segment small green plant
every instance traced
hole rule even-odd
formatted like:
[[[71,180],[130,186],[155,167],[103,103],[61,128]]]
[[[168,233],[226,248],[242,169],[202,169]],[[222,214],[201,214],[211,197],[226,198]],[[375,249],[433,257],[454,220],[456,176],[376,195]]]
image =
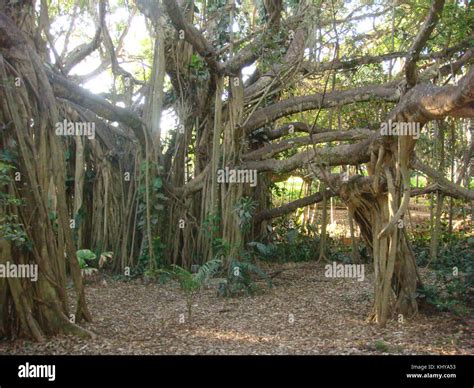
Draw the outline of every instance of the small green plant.
[[[192,307],[196,297],[202,289],[206,281],[217,274],[220,270],[223,262],[219,259],[214,259],[209,261],[200,267],[197,273],[193,273],[177,265],[174,264],[171,271],[164,271],[177,280],[185,296],[188,319],[190,321],[192,314]]]
[[[246,260],[244,261],[239,261],[234,259],[230,261],[228,272],[228,290],[231,295],[234,295],[242,291],[248,294],[252,294],[258,289],[252,278],[252,274],[266,281],[268,288],[272,287],[271,279],[266,272],[256,265]]]
[[[76,255],[79,265],[81,269],[85,269],[90,268],[94,266],[98,267],[99,269],[103,267],[107,262],[111,260],[113,256],[113,252],[102,252],[99,257],[99,259],[97,262],[97,255],[89,249],[82,249],[77,251],[76,250]]]
[[[201,228],[203,234],[210,242],[212,247],[213,257],[216,258],[227,255],[230,249],[228,242],[219,237],[220,229],[220,216],[216,214],[210,213],[206,217]]]
[[[253,248],[258,258],[265,261],[278,262],[300,262],[314,260],[318,259],[319,245],[319,237],[315,235],[309,237],[296,221],[291,219],[287,222],[277,221],[272,229],[268,239],[271,240],[267,243],[259,242],[250,242],[246,246]]]
[[[81,249],[76,252],[76,256],[79,263],[80,269],[84,269],[90,266],[89,263],[90,262],[94,261],[96,258],[96,256],[91,250],[87,249]]]
[[[387,352],[389,349],[388,344],[387,344],[382,340],[377,340],[375,343],[375,349],[380,352]]]
[[[255,248],[257,254],[263,258],[267,259],[271,259],[273,257],[277,256],[278,252],[278,249],[276,245],[272,244],[266,244],[259,242],[257,242],[253,241],[255,242],[250,242],[246,245],[249,247]]]
[[[236,213],[238,225],[242,233],[246,233],[250,230],[254,212],[256,208],[257,204],[252,198],[248,197],[242,197],[239,202],[235,205],[234,212]]]

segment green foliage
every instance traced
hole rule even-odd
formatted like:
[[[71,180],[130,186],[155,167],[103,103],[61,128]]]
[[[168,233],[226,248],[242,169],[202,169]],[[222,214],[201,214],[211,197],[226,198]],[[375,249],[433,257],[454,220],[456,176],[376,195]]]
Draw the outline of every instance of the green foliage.
[[[315,260],[319,257],[319,246],[320,240],[317,235],[310,236],[298,223],[291,219],[288,221],[283,218],[275,221],[275,225],[269,237],[270,242],[265,244],[261,242],[252,242],[246,245],[253,248],[258,258],[265,261],[278,262],[301,262]]]
[[[89,262],[90,262],[96,259],[96,256],[91,250],[87,249],[81,249],[76,252],[76,256],[79,263],[80,268],[83,269],[89,267],[88,261]]]
[[[25,231],[24,225],[20,223],[18,215],[12,212],[15,208],[22,205],[23,201],[9,193],[8,186],[14,183],[11,175],[15,170],[15,166],[10,162],[13,162],[11,155],[4,152],[0,155],[0,185],[2,189],[0,192],[0,205],[2,209],[0,220],[0,238],[2,238],[13,243],[17,247],[23,247],[27,249],[31,249],[31,244]],[[8,189],[3,190],[3,186]]]
[[[188,320],[191,319],[192,311],[192,306],[196,297],[202,288],[206,281],[216,275],[220,270],[222,265],[222,261],[218,259],[214,259],[209,261],[200,267],[197,273],[193,273],[177,265],[173,265],[171,271],[162,270],[162,271],[178,281],[179,285],[185,296],[188,315]]]
[[[257,204],[252,198],[248,197],[242,197],[239,202],[235,205],[234,212],[236,213],[238,226],[239,226],[240,230],[244,233],[248,232],[251,227],[252,220],[254,211],[255,211]]]
[[[223,46],[229,41],[229,18],[224,16],[222,12],[227,4],[227,0],[217,0],[209,2],[208,9],[208,15],[215,14],[212,16],[216,17],[217,23],[215,34],[216,44],[219,48]]]
[[[277,200],[274,204],[277,206],[282,203],[298,199],[300,197],[301,187],[302,182],[291,180],[290,179],[285,182],[279,182],[270,184],[270,189],[272,193]],[[296,154],[298,150],[288,150],[288,153],[282,154],[285,158],[290,157]]]
[[[205,281],[214,276],[221,270],[222,264],[222,260],[218,259],[212,259],[206,263],[201,266],[200,267],[197,273],[193,274],[194,281],[198,283],[201,287],[205,282]]]
[[[220,223],[221,219],[218,214],[209,213],[205,218],[201,227],[201,231],[211,244],[214,259],[222,256],[226,256],[229,252],[231,247],[230,247],[229,243],[220,237]]]
[[[418,264],[422,266],[429,263],[429,267],[432,271],[431,276],[425,283],[423,289],[418,290],[418,296],[426,299],[427,302],[442,311],[450,311],[456,314],[461,315],[467,314],[472,308],[472,299],[474,287],[474,263],[472,259],[474,256],[474,238],[463,236],[463,234],[446,234],[442,236],[441,242],[442,242],[437,259],[430,261],[429,248],[429,240],[425,237],[421,237],[416,239],[413,244],[415,254]]]
[[[162,188],[163,184],[162,178],[160,177],[156,177],[153,181],[153,188],[156,192],[157,191]]]
[[[278,249],[276,245],[272,244],[266,244],[259,242],[251,242],[247,244],[250,247],[252,247],[256,248],[258,254],[263,258],[269,258],[276,257],[278,253]]]
[[[8,241],[12,242],[15,246],[19,247],[24,246],[29,246],[28,241],[28,237],[24,229],[23,224],[18,223],[18,217],[15,215],[6,215],[0,219],[0,238],[6,239]]]
[[[267,239],[270,241],[266,243],[255,241],[251,242],[246,245],[252,248],[256,256],[261,260],[273,262],[304,262],[319,259],[320,242],[320,238],[313,226],[308,224],[303,228],[298,222],[291,218],[283,219],[273,221],[275,225]],[[337,239],[327,238],[327,257],[332,260],[344,263],[352,263],[351,247],[346,246]],[[363,262],[370,262],[370,258],[366,246],[363,241],[358,242],[359,256]]]
[[[139,200],[138,206],[137,227],[145,236],[141,253],[138,259],[138,273],[143,273],[150,263],[150,259],[149,244],[147,236],[147,191],[150,209],[150,221],[152,232],[157,230],[159,223],[163,216],[164,207],[163,203],[166,198],[163,192],[163,178],[159,174],[162,168],[154,163],[143,161],[140,166],[140,176],[138,188]],[[151,243],[155,266],[158,268],[163,266],[164,260],[164,252],[165,246],[158,235],[153,238]],[[146,176],[148,170],[149,185],[147,190],[146,181]]]
[[[272,287],[271,279],[266,272],[256,265],[245,259],[245,255],[243,256],[244,260],[231,260],[228,269],[228,290],[232,296],[244,291],[243,292],[247,294],[252,294],[258,290],[256,283],[252,280],[252,274],[266,281],[268,287]]]
[[[387,344],[382,340],[377,340],[375,343],[375,347],[377,351],[382,352],[387,352],[389,349],[388,344]]]
[[[158,268],[163,268],[165,261],[165,251],[166,245],[161,242],[160,236],[155,236],[157,237],[153,238],[152,245],[155,267]],[[148,242],[146,239],[143,243],[142,255],[139,255],[137,268],[135,270],[135,275],[144,274],[146,273],[148,277],[155,277],[151,272],[147,272],[149,265],[149,257]]]
[[[220,229],[219,224],[220,226],[220,219],[219,215],[211,213],[205,217],[205,218],[202,225],[202,231],[205,237],[206,237],[211,240],[215,238],[218,234]]]
[[[165,259],[164,254],[166,246],[161,240],[160,236],[156,236],[153,240],[153,249],[155,260],[157,267],[161,267],[165,264]]]
[[[192,72],[194,76],[200,80],[205,80],[209,78],[209,73],[208,73],[206,65],[204,61],[199,55],[195,54],[193,54],[191,58],[191,63],[190,61],[189,67]]]
[[[94,267],[102,268],[108,261],[112,260],[113,256],[113,252],[104,252],[97,254],[92,251],[88,249],[82,249],[76,251],[76,255],[80,268],[83,269]]]
[[[13,165],[5,163],[0,159],[0,184],[5,185],[3,184],[7,184],[12,181],[11,180],[10,174],[15,168]],[[1,194],[4,195],[4,193]]]
[[[347,264],[353,263],[352,252],[352,247],[344,245],[340,239],[335,238],[335,239],[328,237],[327,241],[328,249],[327,256],[330,260]],[[366,263],[371,263],[371,255],[370,257],[366,244],[361,238],[357,243],[358,252],[360,261]]]
[[[243,250],[239,250],[239,260],[232,258],[229,263],[227,276],[228,280],[227,287],[228,294],[234,295],[242,291],[248,294],[253,293],[257,288],[252,278],[253,274],[267,281],[267,285],[271,286],[271,281],[266,273],[256,265],[250,262],[251,256],[250,252]],[[220,223],[219,215],[209,214],[203,222],[202,231],[204,235],[210,240],[213,248],[214,257],[219,258],[210,261],[209,263],[216,262],[223,264],[223,258],[229,255],[232,250],[228,242],[219,237]],[[234,210],[238,218],[238,223],[243,233],[249,230],[251,223],[253,213],[256,207],[256,203],[250,198],[244,197],[236,206]],[[264,251],[267,247],[265,244],[255,243],[258,247]],[[204,274],[208,272],[205,269],[206,263],[195,276],[199,278],[202,270],[205,270]]]
[[[268,186],[272,195],[272,197],[281,198],[282,198],[288,195],[288,191],[285,187],[280,184],[279,184],[272,182]]]

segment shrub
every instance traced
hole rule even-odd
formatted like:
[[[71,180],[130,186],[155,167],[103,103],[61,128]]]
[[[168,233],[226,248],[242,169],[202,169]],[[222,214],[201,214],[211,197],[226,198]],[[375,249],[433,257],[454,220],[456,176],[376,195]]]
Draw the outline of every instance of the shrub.
[[[222,261],[218,259],[214,259],[209,261],[200,267],[197,273],[193,273],[177,265],[173,265],[170,271],[161,270],[177,280],[185,296],[188,318],[190,321],[192,314],[192,307],[196,297],[204,285],[206,280],[216,275],[220,270],[222,265]]]
[[[389,349],[387,344],[382,340],[377,340],[375,343],[375,347],[377,351],[382,352],[387,352]]]
[[[228,290],[231,295],[235,295],[242,291],[248,294],[252,294],[259,289],[252,278],[252,274],[266,281],[268,287],[272,287],[272,283],[267,273],[258,266],[246,260],[246,261],[231,260],[228,271]]]
[[[456,314],[462,315],[468,313],[469,309],[472,309],[472,296],[474,288],[474,264],[472,258],[474,255],[474,237],[468,238],[462,234],[444,234],[441,240],[442,242],[437,259],[430,261],[429,256],[429,242],[424,238],[416,239],[413,245],[418,264],[423,265],[429,264],[433,277],[425,284],[423,289],[418,290],[418,296],[426,299],[426,301],[440,310],[445,311],[450,311]]]
[[[277,224],[273,230],[270,243],[265,244],[260,242],[251,242],[246,245],[252,248],[259,259],[266,261],[277,262],[303,262],[317,259],[319,255],[319,237],[315,235],[311,236],[307,235],[303,229],[293,221],[289,225],[285,224]]]

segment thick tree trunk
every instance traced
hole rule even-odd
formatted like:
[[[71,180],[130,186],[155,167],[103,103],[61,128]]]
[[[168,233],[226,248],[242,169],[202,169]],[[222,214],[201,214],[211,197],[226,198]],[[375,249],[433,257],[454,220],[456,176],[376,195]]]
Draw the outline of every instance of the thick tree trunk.
[[[363,181],[363,177],[355,177],[341,187],[341,198],[345,201],[352,216],[360,228],[361,235],[372,254],[373,258],[375,277],[375,297],[373,313],[370,318],[381,325],[385,325],[394,312],[409,317],[417,313],[416,291],[419,284],[415,260],[404,229],[403,222],[399,223],[385,236],[380,236],[385,227],[393,216],[395,199],[391,198],[386,192],[375,193],[372,186]]]
[[[1,41],[11,43],[2,48],[0,59],[0,77],[2,85],[12,85],[15,78],[21,79],[21,87],[0,87],[0,115],[8,122],[12,122],[12,130],[4,139],[16,148],[14,164],[22,178],[16,188],[25,202],[17,214],[33,247],[30,251],[22,252],[7,241],[0,239],[0,261],[4,263],[37,265],[37,282],[31,279],[9,278],[3,283],[7,291],[2,293],[0,299],[0,311],[9,311],[0,322],[0,331],[10,336],[25,336],[40,341],[46,336],[61,333],[71,333],[90,337],[94,334],[74,324],[84,319],[90,321],[91,317],[87,307],[82,279],[70,226],[72,215],[67,208],[65,166],[63,156],[65,152],[59,137],[54,134],[56,123],[60,122],[56,101],[39,56],[27,37],[35,23],[30,17],[25,19],[20,31],[10,17],[0,12],[2,25],[7,33]],[[76,313],[73,319],[69,315],[65,284],[67,258],[76,293]],[[0,209],[0,213],[13,211],[10,207],[6,209]],[[52,213],[56,216],[54,222],[49,218]]]

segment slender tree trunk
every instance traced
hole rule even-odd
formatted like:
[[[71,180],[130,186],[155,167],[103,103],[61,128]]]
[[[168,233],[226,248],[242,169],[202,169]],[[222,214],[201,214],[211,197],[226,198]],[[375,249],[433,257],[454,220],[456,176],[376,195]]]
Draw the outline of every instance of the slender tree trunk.
[[[320,187],[320,191],[323,196],[323,200],[321,206],[321,224],[320,241],[319,260],[327,260],[326,254],[327,246],[326,248],[327,242],[327,197],[325,193],[326,189],[325,184],[321,182]]]
[[[436,206],[434,214],[434,222],[431,235],[430,246],[430,256],[432,260],[437,258],[438,251],[439,239],[441,232],[441,222],[442,212],[443,208],[444,196],[441,192],[437,192],[436,199]],[[437,136],[437,154],[439,158],[439,171],[443,172],[444,170],[445,149],[444,146],[444,133],[441,122],[436,122]]]
[[[348,212],[348,220],[350,232],[351,244],[351,252],[352,262],[355,263],[359,263],[360,261],[360,257],[357,240],[355,236],[355,232],[354,221],[352,214],[349,210]]]

